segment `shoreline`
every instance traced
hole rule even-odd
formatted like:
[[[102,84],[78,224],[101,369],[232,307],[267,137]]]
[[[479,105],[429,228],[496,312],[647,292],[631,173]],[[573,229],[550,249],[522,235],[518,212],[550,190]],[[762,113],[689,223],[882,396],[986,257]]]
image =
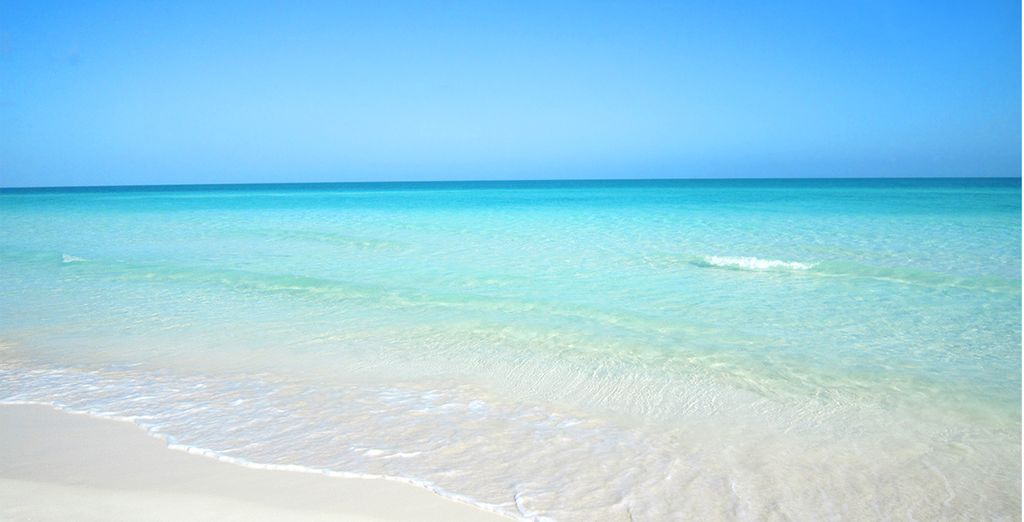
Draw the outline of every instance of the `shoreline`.
[[[352,478],[239,465],[191,451],[176,451],[160,438],[149,435],[134,423],[65,411],[43,404],[4,404],[0,406],[0,514],[1,519],[64,520],[279,520],[283,519],[368,521],[372,520],[481,521],[511,520],[504,516],[396,479],[374,478]]]

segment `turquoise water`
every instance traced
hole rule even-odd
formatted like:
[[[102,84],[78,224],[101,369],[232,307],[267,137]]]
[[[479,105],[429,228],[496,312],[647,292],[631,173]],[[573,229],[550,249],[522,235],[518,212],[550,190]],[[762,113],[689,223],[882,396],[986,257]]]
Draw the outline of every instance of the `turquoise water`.
[[[0,190],[0,402],[49,402],[65,409],[128,418],[177,446],[243,464],[400,479],[515,517],[559,520],[985,518],[1019,519],[1021,504],[1021,180],[790,180],[340,184]]]

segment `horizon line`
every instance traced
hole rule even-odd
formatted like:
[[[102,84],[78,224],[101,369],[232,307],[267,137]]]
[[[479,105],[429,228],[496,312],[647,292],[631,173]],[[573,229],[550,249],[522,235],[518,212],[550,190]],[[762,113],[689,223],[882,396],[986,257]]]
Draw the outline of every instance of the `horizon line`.
[[[326,181],[251,182],[213,183],[170,183],[91,185],[8,186],[0,185],[0,191],[13,190],[80,189],[104,189],[191,187],[210,187],[300,185],[415,184],[452,183],[507,183],[530,182],[618,182],[683,181],[755,181],[848,180],[1010,180],[1021,180],[1023,176],[1000,176],[871,176],[805,177],[801,176],[787,177],[669,177],[647,178],[527,178],[505,179],[449,179],[427,180],[362,180]]]

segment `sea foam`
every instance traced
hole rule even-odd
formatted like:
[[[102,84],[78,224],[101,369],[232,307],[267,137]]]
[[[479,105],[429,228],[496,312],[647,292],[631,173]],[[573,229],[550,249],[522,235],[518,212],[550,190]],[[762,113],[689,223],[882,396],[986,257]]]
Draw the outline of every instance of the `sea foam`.
[[[757,271],[778,269],[799,270],[807,270],[813,267],[814,264],[800,262],[769,259],[762,259],[754,257],[710,256],[704,256],[702,264],[706,266],[744,270],[753,270]]]

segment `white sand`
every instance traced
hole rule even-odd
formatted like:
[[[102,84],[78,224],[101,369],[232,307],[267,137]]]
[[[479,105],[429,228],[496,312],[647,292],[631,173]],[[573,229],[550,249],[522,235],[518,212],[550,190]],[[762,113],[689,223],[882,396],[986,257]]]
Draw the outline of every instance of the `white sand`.
[[[236,520],[240,521],[279,520],[396,520],[479,521],[508,519],[465,504],[445,499],[419,487],[387,480],[335,478],[313,474],[250,469],[166,448],[160,440],[149,436],[131,424],[64,413],[45,406],[0,406],[0,520],[170,520]]]

